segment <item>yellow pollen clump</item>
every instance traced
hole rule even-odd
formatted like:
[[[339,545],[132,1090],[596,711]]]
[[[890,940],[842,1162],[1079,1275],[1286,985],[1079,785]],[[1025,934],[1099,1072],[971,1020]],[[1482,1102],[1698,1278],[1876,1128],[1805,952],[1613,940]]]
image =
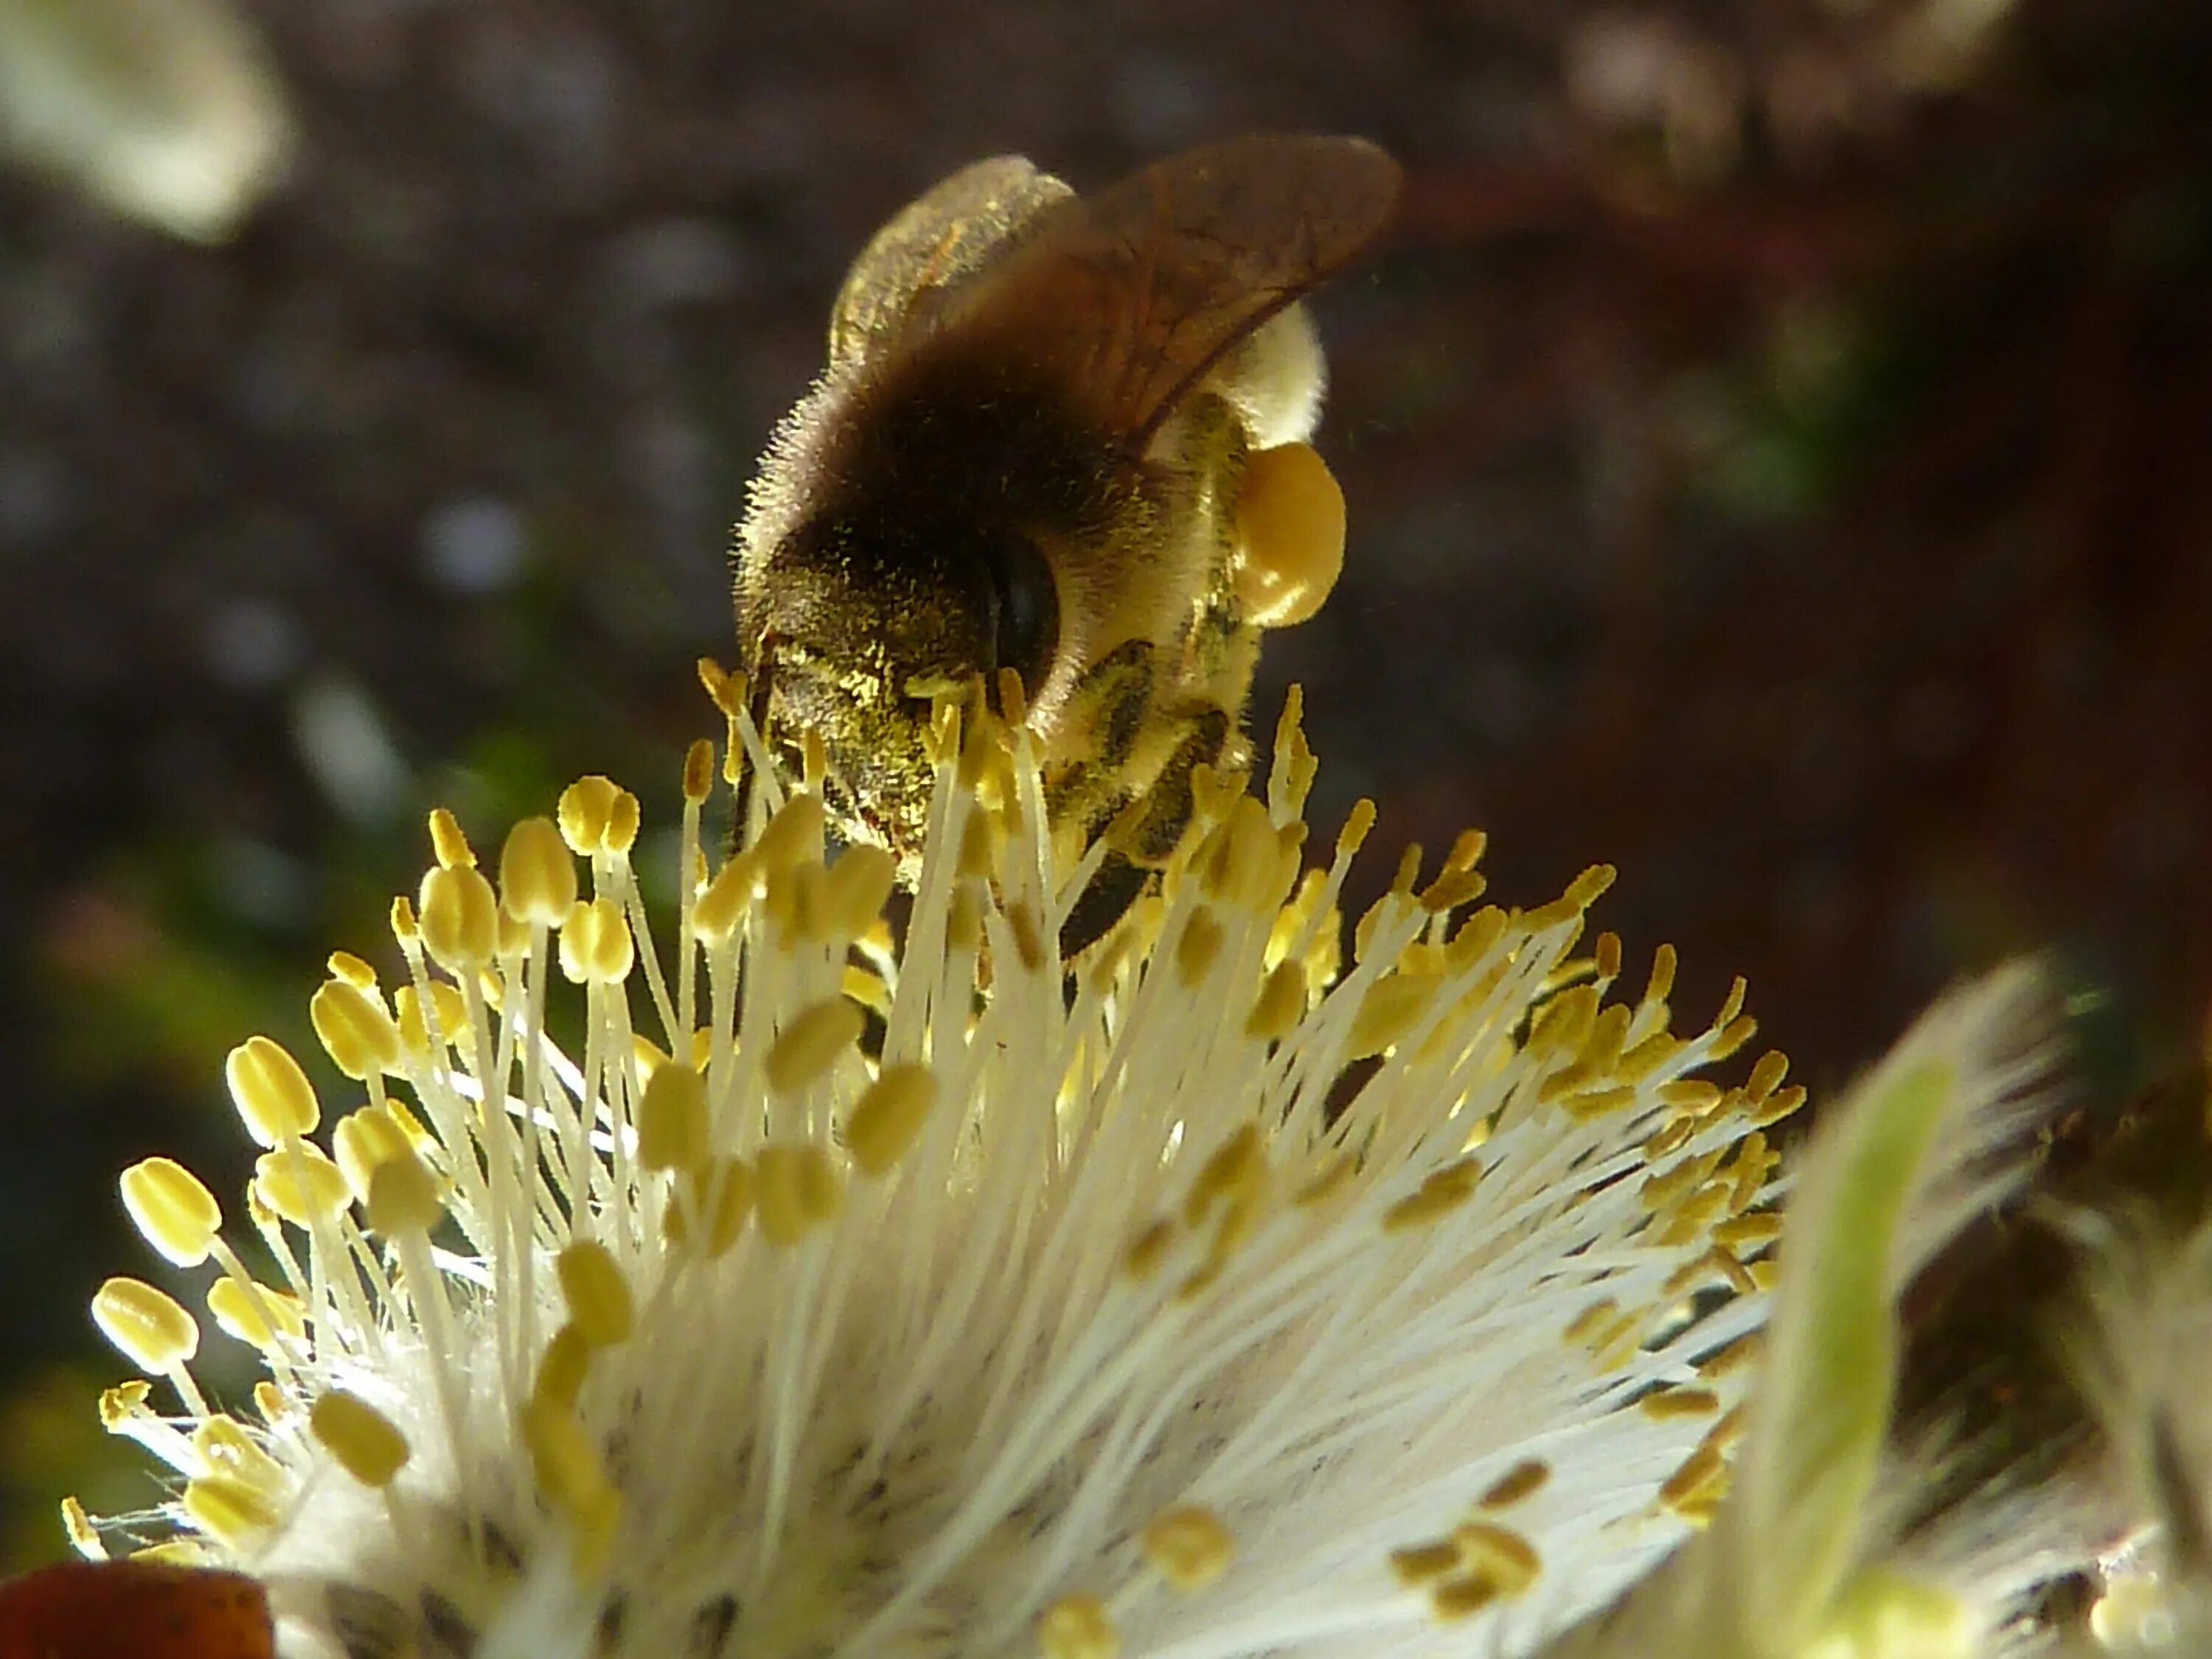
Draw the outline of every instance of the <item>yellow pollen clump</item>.
[[[388,1486],[407,1462],[410,1450],[404,1433],[381,1411],[354,1394],[338,1388],[322,1392],[309,1409],[309,1427],[315,1437],[345,1470],[365,1486],[380,1489]]]
[[[143,1370],[155,1374],[167,1373],[190,1361],[198,1352],[199,1329],[189,1313],[163,1291],[137,1279],[118,1277],[105,1281],[93,1299],[92,1312],[98,1328],[119,1351]]]
[[[620,904],[605,896],[573,905],[560,928],[559,955],[563,974],[572,983],[618,985],[628,978],[635,960],[633,938]]]
[[[770,1144],[761,1147],[755,1161],[756,1200],[763,1237],[773,1245],[787,1247],[799,1243],[814,1226],[835,1218],[842,1202],[835,1168],[822,1149],[811,1144]]]
[[[280,1338],[295,1342],[304,1340],[306,1328],[304,1311],[297,1298],[287,1291],[257,1284],[250,1286],[228,1276],[211,1284],[205,1297],[209,1310],[222,1332],[266,1353],[279,1348]]]
[[[1291,626],[1311,617],[1328,597],[1341,571],[1346,538],[1346,509],[1342,491],[1322,458],[1308,444],[1294,442],[1253,453],[1248,459],[1235,512],[1242,552],[1233,576],[1237,597],[1250,623],[1265,629]]]
[[[1039,1621],[1039,1641],[1043,1659],[1118,1659],[1120,1637],[1104,1603],[1094,1595],[1072,1595],[1060,1598],[1048,1608]]]
[[[309,1004],[311,1023],[324,1047],[341,1072],[353,1079],[364,1080],[374,1075],[396,1073],[401,1069],[401,1035],[391,1018],[368,991],[344,979],[333,978],[317,989]]]
[[[572,854],[554,822],[539,816],[520,821],[510,830],[501,854],[499,885],[503,911],[516,921],[550,928],[560,926],[578,899],[578,882]]]
[[[842,995],[827,998],[801,1011],[784,1025],[767,1054],[763,1068],[769,1088],[779,1094],[797,1094],[823,1078],[860,1036],[866,1020],[861,1010]]]
[[[708,1152],[709,1109],[703,1077],[690,1065],[669,1060],[658,1066],[648,1079],[637,1111],[638,1156],[642,1167],[653,1170],[687,1170],[703,1161]]]
[[[230,1051],[226,1062],[226,1077],[232,1099],[251,1136],[264,1148],[276,1148],[288,1137],[310,1134],[319,1123],[319,1106],[313,1087],[296,1061],[283,1047],[266,1036],[256,1036]]]
[[[204,1185],[185,1167],[166,1158],[152,1158],[128,1168],[118,1180],[122,1200],[137,1228],[158,1253],[179,1267],[195,1267],[208,1258],[222,1222],[220,1207]]]
[[[352,1193],[343,1174],[330,1158],[311,1144],[301,1143],[262,1154],[256,1163],[252,1190],[266,1206],[285,1220],[302,1227],[311,1227],[319,1220],[331,1218],[351,1202]]]
[[[1195,1504],[1170,1509],[1153,1519],[1143,1530],[1140,1541],[1147,1560],[1176,1589],[1188,1591],[1204,1589],[1221,1578],[1234,1558],[1234,1536],[1212,1510]]]
[[[418,894],[422,945],[433,961],[457,976],[471,975],[495,962],[498,941],[499,908],[489,882],[475,868],[440,866],[425,873]]]
[[[574,1325],[594,1347],[611,1346],[627,1340],[634,1326],[635,1307],[629,1280],[606,1246],[593,1239],[569,1244],[556,1258],[556,1274]]]
[[[926,1067],[914,1063],[888,1066],[864,1092],[849,1114],[845,1125],[845,1145],[856,1169],[866,1176],[879,1177],[890,1172],[918,1138],[936,1099],[939,1088],[934,1075]]]

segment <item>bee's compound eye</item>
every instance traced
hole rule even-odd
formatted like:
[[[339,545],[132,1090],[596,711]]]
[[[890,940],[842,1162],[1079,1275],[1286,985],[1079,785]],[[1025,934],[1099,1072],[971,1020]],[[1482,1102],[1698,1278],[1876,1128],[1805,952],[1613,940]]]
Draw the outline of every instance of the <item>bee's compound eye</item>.
[[[1060,621],[1056,586],[1049,564],[1031,539],[1018,531],[1006,530],[988,539],[985,550],[995,599],[994,667],[1016,669],[1028,691],[1034,694],[1048,674],[1058,641]]]

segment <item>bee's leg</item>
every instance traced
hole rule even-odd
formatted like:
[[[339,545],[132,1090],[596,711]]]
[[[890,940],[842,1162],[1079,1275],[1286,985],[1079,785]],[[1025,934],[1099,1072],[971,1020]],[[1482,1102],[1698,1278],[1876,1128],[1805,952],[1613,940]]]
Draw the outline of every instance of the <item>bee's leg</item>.
[[[1069,961],[1110,930],[1149,885],[1180,842],[1196,811],[1191,776],[1197,765],[1242,764],[1249,757],[1249,744],[1227,711],[1217,706],[1202,705],[1170,718],[1182,733],[1142,798],[1143,810],[1133,824],[1123,818],[1121,836],[1096,877],[1072,908],[1060,934],[1062,958]],[[1094,835],[1121,817],[1135,797],[1122,793],[1093,825]]]

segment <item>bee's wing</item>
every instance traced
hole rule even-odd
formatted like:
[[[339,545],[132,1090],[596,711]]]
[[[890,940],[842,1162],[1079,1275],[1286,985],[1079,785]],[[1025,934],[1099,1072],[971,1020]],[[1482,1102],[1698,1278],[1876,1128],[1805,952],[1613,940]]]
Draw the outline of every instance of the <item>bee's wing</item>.
[[[1085,412],[1139,452],[1158,422],[1231,348],[1352,260],[1388,224],[1401,191],[1402,171],[1384,151],[1360,138],[1254,136],[1187,152],[1160,162],[1094,196],[1048,204],[1026,227],[1022,241],[981,276],[948,295],[936,313],[936,333],[998,347],[1058,375]]]
[[[1008,155],[980,161],[950,176],[897,213],[878,231],[852,266],[833,307],[830,332],[830,361],[832,370],[866,356],[895,337],[915,319],[918,305],[926,309],[1012,246],[1042,210],[1073,195],[1068,186],[1022,157]]]

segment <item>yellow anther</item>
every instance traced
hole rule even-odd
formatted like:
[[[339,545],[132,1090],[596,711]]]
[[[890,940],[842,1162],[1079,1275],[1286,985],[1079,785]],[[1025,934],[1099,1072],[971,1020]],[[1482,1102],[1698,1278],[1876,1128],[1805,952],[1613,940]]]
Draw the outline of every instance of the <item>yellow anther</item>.
[[[827,773],[826,744],[820,732],[810,726],[801,732],[801,775],[805,791],[817,797],[821,793]]]
[[[1714,1063],[1729,1058],[1749,1042],[1758,1031],[1758,1021],[1747,1014],[1734,1019],[1723,1028],[1708,1049],[1708,1060]]]
[[[458,1042],[467,1029],[467,1007],[457,987],[442,981],[431,981],[430,985],[432,1012],[435,1018],[439,1039],[447,1048]],[[399,987],[394,996],[397,1024],[403,1043],[410,1053],[426,1058],[432,1044],[413,986]]]
[[[612,899],[603,896],[572,906],[560,929],[559,954],[563,974],[571,982],[617,985],[627,978],[635,963],[635,943],[621,906]]]
[[[947,957],[963,957],[979,951],[983,930],[984,905],[980,882],[963,879],[955,886],[947,916],[945,934]]]
[[[826,911],[827,872],[817,863],[802,861],[768,874],[762,899],[763,909],[776,941],[787,949],[828,939]]]
[[[710,946],[723,944],[734,934],[754,896],[760,866],[750,854],[740,854],[727,861],[699,896],[693,908],[693,924],[699,939]]]
[[[841,971],[840,993],[869,1012],[888,1020],[892,1003],[891,988],[880,975],[871,969],[848,963]]]
[[[220,1207],[203,1183],[183,1166],[166,1158],[152,1158],[133,1165],[122,1173],[119,1184],[123,1203],[140,1232],[159,1254],[179,1267],[195,1267],[207,1259],[222,1222]]]
[[[287,1137],[311,1133],[319,1122],[319,1105],[307,1076],[287,1050],[267,1036],[256,1036],[230,1051],[226,1062],[226,1078],[233,1102],[253,1139],[264,1148],[275,1148]]]
[[[1028,710],[1026,693],[1018,671],[1010,666],[1000,668],[995,678],[1002,717],[1009,727],[1018,727],[1026,723]]]
[[[1790,1085],[1775,1091],[1750,1116],[1750,1121],[1759,1127],[1769,1127],[1792,1115],[1804,1105],[1808,1094],[1803,1085]]]
[[[501,854],[499,888],[505,915],[519,921],[549,927],[559,927],[578,899],[578,883],[574,857],[557,826],[549,818],[537,817],[520,820],[509,832]]]
[[[325,965],[330,975],[366,993],[374,992],[377,985],[377,975],[373,966],[358,956],[348,951],[336,950],[327,957]]]
[[[1409,1589],[1419,1588],[1456,1571],[1459,1563],[1458,1551],[1449,1543],[1443,1541],[1394,1550],[1389,1557],[1392,1571],[1401,1584]]]
[[[61,1499],[60,1514],[64,1531],[72,1547],[80,1557],[90,1560],[107,1559],[106,1549],[82,1502],[71,1494]]]
[[[1413,1193],[1385,1210],[1382,1224],[1385,1233],[1394,1233],[1423,1226],[1450,1212],[1470,1198],[1479,1184],[1483,1167],[1475,1158],[1467,1157],[1431,1173]]]
[[[692,1224],[687,1215],[702,1215],[707,1218],[705,1253],[708,1259],[717,1259],[734,1246],[754,1206],[753,1176],[750,1166],[740,1159],[714,1158],[689,1171],[684,1179],[690,1206],[672,1202],[664,1215],[664,1234],[672,1249],[690,1248]]]
[[[714,746],[706,739],[697,739],[687,750],[683,770],[682,792],[687,803],[696,805],[702,803],[712,791],[714,772]]]
[[[594,1347],[611,1346],[626,1340],[633,1329],[635,1316],[634,1298],[626,1276],[605,1244],[594,1240],[580,1240],[562,1249],[556,1260],[556,1273],[573,1322]]]
[[[1328,597],[1341,570],[1346,538],[1346,512],[1343,493],[1321,456],[1307,443],[1291,442],[1249,455],[1234,513],[1242,553],[1233,574],[1236,593],[1249,621],[1263,629],[1291,626],[1311,617]]]
[[[243,1553],[257,1540],[276,1528],[282,1514],[273,1498],[249,1482],[232,1474],[210,1474],[188,1483],[182,1504],[186,1515],[200,1530],[233,1553]]]
[[[333,1126],[331,1142],[334,1158],[356,1200],[367,1202],[374,1170],[391,1158],[414,1155],[411,1143],[387,1109],[368,1105],[342,1118]]]
[[[1348,859],[1356,854],[1373,829],[1377,815],[1376,805],[1370,798],[1362,797],[1354,802],[1336,839],[1335,852],[1339,860]]]
[[[650,1170],[689,1170],[702,1162],[708,1152],[708,1106],[703,1077],[690,1065],[666,1060],[653,1071],[647,1084],[638,1109],[638,1154],[641,1165]]]
[[[1657,1091],[1660,1101],[1674,1111],[1690,1118],[1702,1117],[1711,1113],[1723,1099],[1723,1091],[1719,1085],[1706,1079],[1689,1079],[1663,1084]]]
[[[102,1427],[111,1433],[120,1432],[130,1424],[149,1413],[148,1401],[151,1392],[151,1384],[143,1379],[131,1379],[102,1391],[98,1402],[98,1411]]]
[[[428,826],[434,856],[440,866],[447,869],[476,868],[477,859],[454,815],[447,808],[437,807],[428,816]]]
[[[861,1010],[842,996],[833,996],[810,1006],[787,1021],[769,1048],[764,1062],[764,1074],[771,1090],[781,1094],[798,1093],[823,1079],[860,1037],[866,1022]]]
[[[252,1188],[263,1204],[283,1219],[303,1228],[336,1215],[351,1201],[351,1191],[341,1170],[313,1144],[301,1144],[264,1153],[257,1160]]]
[[[210,1285],[206,1304],[221,1331],[266,1353],[276,1351],[284,1340],[296,1342],[305,1339],[305,1314],[298,1299],[287,1291],[262,1285],[248,1286],[228,1276]]]
[[[1790,1064],[1787,1056],[1779,1051],[1770,1050],[1755,1063],[1744,1085],[1744,1095],[1748,1103],[1754,1105],[1763,1104],[1787,1077]]]
[[[1042,1659],[1117,1659],[1120,1648],[1119,1634],[1103,1601],[1091,1595],[1072,1595],[1061,1597],[1045,1611],[1039,1621],[1038,1632]]]
[[[626,857],[635,845],[641,823],[641,806],[637,797],[628,790],[617,790],[610,808],[603,834],[603,844],[605,851]]]
[[[440,866],[425,873],[419,892],[422,945],[434,963],[460,978],[495,962],[498,942],[498,906],[489,882],[474,868]]]
[[[1176,1239],[1176,1229],[1171,1222],[1163,1219],[1153,1222],[1142,1230],[1124,1252],[1124,1267],[1132,1279],[1142,1281],[1157,1271]]]
[[[343,1073],[357,1080],[398,1072],[401,1066],[401,1044],[398,1029],[377,1000],[369,993],[344,979],[333,978],[317,989],[310,1001],[311,1023],[327,1053]]]
[[[1291,1200],[1295,1208],[1315,1209],[1326,1205],[1346,1189],[1359,1171],[1359,1165],[1353,1158],[1341,1154],[1330,1154],[1317,1172],[1307,1179],[1295,1192]]]
[[[1303,964],[1287,959],[1279,963],[1267,976],[1244,1025],[1246,1036],[1262,1041],[1274,1041],[1288,1035],[1306,1012],[1306,981]]]
[[[763,1235],[771,1245],[787,1247],[799,1243],[816,1226],[835,1218],[841,1206],[842,1195],[834,1166],[820,1147],[806,1143],[773,1143],[762,1146],[756,1159],[756,1197]]]
[[[1486,1522],[1474,1520],[1455,1529],[1452,1540],[1468,1574],[1488,1577],[1504,1595],[1522,1595],[1540,1576],[1540,1560],[1534,1547],[1519,1532]]]
[[[1032,974],[1042,972],[1046,960],[1045,947],[1042,920],[1031,902],[1024,899],[1016,902],[1004,913],[1014,941],[1016,957],[1024,969]]]
[[[721,712],[733,715],[744,711],[745,701],[742,675],[733,676],[712,657],[702,656],[696,660],[695,668],[702,686]],[[733,679],[738,683],[733,689]]]
[[[394,896],[390,910],[390,925],[396,939],[404,947],[414,944],[419,938],[419,922],[412,902],[404,895]]]
[[[1174,961],[1178,979],[1184,987],[1194,988],[1202,982],[1226,940],[1225,931],[1209,908],[1200,907],[1190,914],[1175,946]]]
[[[924,1066],[915,1064],[888,1065],[862,1094],[845,1122],[845,1145],[856,1169],[866,1176],[881,1177],[895,1167],[919,1137],[937,1098],[938,1086],[934,1075]]]
[[[961,878],[978,882],[988,879],[992,873],[994,852],[989,816],[982,811],[970,811],[963,825],[955,869]]]
[[[588,1372],[593,1345],[574,1322],[562,1324],[548,1341],[532,1379],[532,1398],[544,1406],[564,1412],[574,1408]]]
[[[825,815],[819,795],[802,792],[789,798],[765,826],[750,852],[764,872],[773,872],[805,860],[819,859]]]
[[[377,1166],[371,1176],[367,1212],[372,1229],[387,1238],[428,1233],[444,1220],[444,1210],[434,1180],[417,1157],[393,1158]]]
[[[1478,1613],[1499,1598],[1500,1589],[1497,1583],[1485,1575],[1474,1574],[1449,1577],[1437,1584],[1430,1594],[1432,1613],[1440,1622],[1453,1622]]]
[[[100,1286],[90,1306],[96,1324],[108,1340],[141,1369],[155,1374],[166,1373],[190,1361],[197,1352],[199,1329],[189,1313],[166,1293],[142,1280],[113,1277]]]
[[[310,1431],[340,1466],[364,1486],[379,1489],[387,1487],[409,1460],[410,1448],[404,1434],[385,1413],[358,1395],[334,1388],[318,1397],[309,1410]]]
[[[1686,1509],[1713,1486],[1726,1479],[1727,1466],[1720,1449],[1702,1442],[1662,1483],[1657,1494],[1662,1504],[1679,1511]]]
[[[191,1443],[202,1459],[204,1473],[232,1474],[270,1493],[281,1492],[289,1483],[284,1467],[270,1455],[235,1419],[219,1415],[204,1419],[190,1435]]]
[[[1204,1589],[1217,1581],[1230,1566],[1234,1556],[1234,1535],[1212,1510],[1197,1504],[1174,1507],[1154,1518],[1143,1530],[1140,1543],[1148,1561],[1176,1589],[1188,1591]]]
[[[1185,1224],[1194,1228],[1203,1224],[1217,1203],[1233,1200],[1256,1187],[1266,1173],[1266,1160],[1258,1127],[1249,1122],[1236,1129],[1210,1154],[1193,1182],[1182,1209]]]
[[[1392,973],[1370,986],[1352,1020],[1347,1044],[1346,1058],[1356,1060],[1380,1054],[1403,1040],[1431,1007],[1439,982],[1434,976]]]
[[[1641,1413],[1655,1420],[1668,1421],[1716,1413],[1721,1409],[1718,1396],[1710,1389],[1693,1388],[1663,1389],[1644,1395],[1638,1403]]]
[[[1552,1471],[1549,1464],[1542,1460],[1532,1458],[1519,1462],[1492,1483],[1477,1500],[1479,1507],[1488,1510],[1501,1510],[1513,1506],[1540,1490],[1548,1481]]]
[[[579,779],[562,792],[556,806],[556,822],[562,838],[575,854],[588,857],[606,848],[609,828],[622,790],[608,778],[595,775]]]
[[[829,927],[833,938],[857,938],[878,920],[895,885],[896,863],[886,850],[865,842],[848,845],[830,870],[825,906]]]
[[[1752,1212],[1722,1221],[1713,1227],[1712,1235],[1716,1243],[1732,1249],[1765,1243],[1779,1237],[1783,1230],[1783,1218],[1779,1212]]]
[[[558,1514],[573,1522],[596,1511],[611,1489],[600,1452],[574,1411],[551,1399],[533,1398],[525,1404],[520,1413],[522,1437],[538,1486]]]

